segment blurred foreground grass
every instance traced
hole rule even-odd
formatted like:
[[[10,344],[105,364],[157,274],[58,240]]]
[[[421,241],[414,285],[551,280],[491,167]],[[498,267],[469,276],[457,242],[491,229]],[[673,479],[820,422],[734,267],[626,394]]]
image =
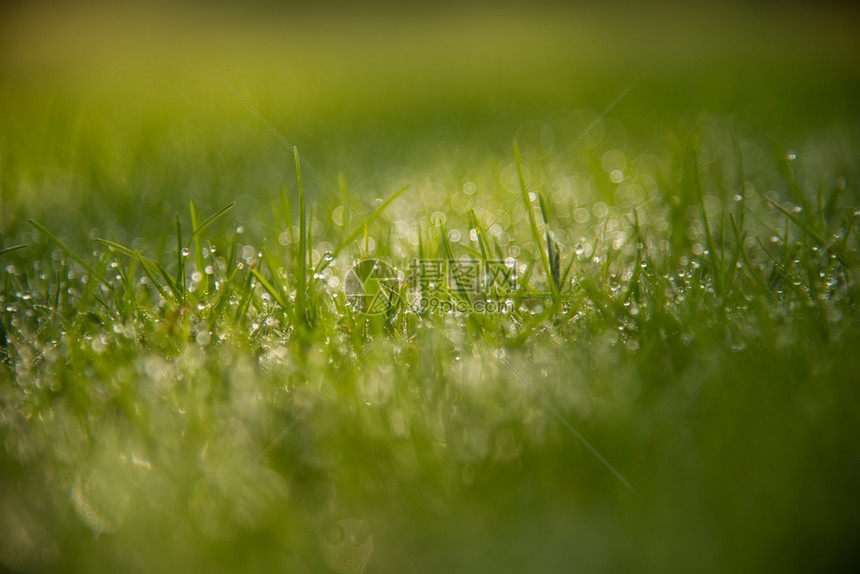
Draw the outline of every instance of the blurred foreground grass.
[[[205,15],[193,4],[167,9],[93,7],[77,10],[49,4],[13,11],[3,25],[0,94],[0,220],[2,271],[0,410],[0,564],[23,571],[551,572],[844,570],[856,561],[858,450],[858,171],[857,42],[849,37],[854,16],[770,5],[650,13],[634,6],[602,11],[535,5],[499,14],[481,6],[409,13],[376,10],[326,18],[287,10],[256,19],[224,7]],[[566,272],[553,301],[524,299],[503,315],[392,310],[388,318],[368,318],[349,305],[341,283],[355,261],[381,257],[405,274],[413,257],[481,256],[481,240],[524,267],[524,293],[552,291],[552,243]],[[371,222],[374,233],[304,166],[303,213],[292,155],[224,84],[233,85],[365,219],[396,191],[407,188]],[[533,189],[533,202],[516,198],[632,80],[639,82]],[[530,385],[634,487],[634,494],[530,391]],[[234,207],[189,241],[201,219],[233,202]],[[245,475],[243,471],[285,429],[290,429]],[[140,252],[136,259],[96,238]],[[511,139],[523,154],[519,176]]]

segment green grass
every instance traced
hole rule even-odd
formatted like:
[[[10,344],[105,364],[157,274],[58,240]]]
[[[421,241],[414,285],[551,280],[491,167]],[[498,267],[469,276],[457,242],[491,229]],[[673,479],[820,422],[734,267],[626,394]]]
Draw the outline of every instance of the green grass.
[[[94,55],[85,34],[77,48],[87,66],[26,53],[4,57],[0,105],[0,567],[13,571],[350,572],[363,572],[683,572],[840,571],[856,561],[860,472],[860,316],[857,279],[860,268],[860,134],[851,44],[787,18],[738,41],[706,34],[691,54],[654,41],[626,18],[579,38],[568,38],[601,18],[566,21],[553,12],[520,20],[501,18],[467,36],[465,23],[400,21],[367,24],[402,48],[393,52],[376,35],[340,26],[288,24],[295,37],[242,23],[224,40],[237,54],[183,52],[163,70],[120,41],[119,55]],[[487,265],[514,259],[516,272],[472,289],[464,271],[432,292],[415,271],[416,258],[456,265],[463,257]],[[384,307],[369,316],[346,287],[349,270],[373,259],[389,264],[398,277],[380,283]],[[465,40],[461,51],[429,42],[435,31]],[[603,119],[597,116],[633,79],[639,82]],[[224,81],[286,139],[280,142]],[[508,44],[512,30],[523,36],[522,47]],[[779,40],[787,30],[806,43]]]

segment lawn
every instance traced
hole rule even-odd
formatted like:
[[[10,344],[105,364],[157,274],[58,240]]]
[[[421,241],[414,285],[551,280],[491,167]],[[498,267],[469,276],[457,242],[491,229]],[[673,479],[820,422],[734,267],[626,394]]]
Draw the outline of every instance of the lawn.
[[[790,4],[582,8],[511,1],[420,6],[336,4],[332,9],[177,5],[35,4],[3,8],[0,39],[0,570],[29,572],[664,572],[847,571],[860,559],[860,443],[860,237],[860,43],[852,37],[858,13],[835,4],[816,9]]]

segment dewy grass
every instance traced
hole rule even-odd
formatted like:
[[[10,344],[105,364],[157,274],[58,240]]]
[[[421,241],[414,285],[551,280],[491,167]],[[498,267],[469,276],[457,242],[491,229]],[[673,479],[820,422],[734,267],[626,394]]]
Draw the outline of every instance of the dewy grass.
[[[535,507],[507,507],[519,521],[556,496],[580,498],[543,474],[551,469],[536,456],[563,457],[559,472],[574,472],[576,488],[598,499],[619,497],[610,474],[570,441],[540,404],[529,404],[511,373],[494,361],[485,344],[492,344],[518,376],[541,388],[549,404],[568,415],[648,501],[664,489],[650,475],[657,447],[639,435],[638,411],[660,409],[660,394],[676,397],[680,386],[723,402],[711,387],[728,375],[753,387],[728,385],[739,400],[774,390],[760,388],[772,356],[817,363],[806,382],[789,377],[788,397],[823,391],[829,417],[845,387],[812,390],[818,358],[857,343],[857,203],[798,210],[771,196],[710,212],[700,185],[690,195],[690,243],[677,246],[659,222],[660,206],[649,203],[599,216],[587,248],[564,246],[549,228],[550,206],[543,193],[523,198],[525,234],[511,224],[504,245],[493,235],[494,249],[474,208],[448,218],[471,222],[464,241],[441,222],[429,228],[432,248],[403,245],[387,212],[402,189],[364,219],[379,223],[394,249],[369,248],[369,234],[343,227],[343,239],[318,233],[314,243],[336,246],[321,254],[314,248],[297,154],[298,232],[240,247],[238,231],[210,233],[234,205],[230,204],[201,221],[196,203],[190,203],[191,234],[184,239],[178,219],[176,252],[163,262],[143,255],[146,241],[134,248],[100,237],[88,262],[37,221],[31,223],[48,242],[5,249],[3,338],[5,437],[40,456],[6,453],[3,466],[15,493],[45,493],[59,519],[52,527],[17,525],[44,545],[61,534],[89,547],[102,565],[112,563],[99,538],[84,542],[76,532],[83,527],[117,537],[116,544],[136,544],[163,520],[177,513],[193,529],[176,532],[169,556],[202,556],[213,537],[239,552],[250,536],[273,536],[295,546],[290,559],[258,546],[267,563],[304,563],[307,538],[288,533],[351,514],[326,514],[337,499],[381,533],[406,518],[398,490],[421,484],[458,505],[490,504],[496,488],[516,488],[525,475],[549,491],[528,494]],[[399,272],[398,304],[378,318],[351,306],[331,271],[380,254]],[[516,292],[499,283],[484,284],[476,300],[456,271],[434,290],[406,272],[415,258],[441,261],[450,268],[473,258],[485,266],[498,255],[519,271]],[[705,410],[697,448],[708,449],[735,417],[757,416],[750,406],[715,418]],[[410,508],[429,523],[412,531],[434,536],[431,522],[444,519],[430,496]],[[313,503],[306,473],[338,495]],[[721,455],[708,452],[697,471],[679,470],[684,479],[697,480]],[[243,472],[241,465],[282,429],[289,429]],[[28,474],[46,463],[59,475],[34,483]],[[70,509],[54,489],[74,476]],[[372,470],[353,485],[333,469]],[[444,297],[449,310],[414,305],[424,297]],[[683,181],[698,181],[701,171],[695,160],[685,163]],[[765,437],[756,435],[748,456],[767,456]],[[477,312],[477,300],[505,300],[496,312]],[[826,432],[829,424],[804,411],[813,432]],[[854,360],[847,357],[825,368],[855,372]],[[782,462],[746,462],[766,471],[789,468]],[[751,235],[749,220],[784,228],[778,237],[762,225]],[[295,507],[299,514],[278,519],[271,506]],[[14,497],[28,508],[21,520],[36,521],[40,511]],[[110,431],[110,447],[85,446]],[[180,452],[197,452],[198,461],[181,462]],[[525,188],[519,152],[515,149],[521,190]],[[652,432],[666,432],[666,423],[651,423]],[[51,541],[62,557],[74,551]],[[41,555],[18,549],[37,564]],[[178,496],[190,502],[163,506]],[[149,564],[171,564],[163,557]]]
[[[831,123],[797,114],[795,108],[822,90],[816,81],[791,97],[797,70],[750,94],[768,106],[701,116],[678,109],[678,100],[708,96],[716,109],[737,109],[736,94],[717,80],[675,93],[647,77],[602,120],[595,113],[624,81],[605,71],[593,83],[559,72],[559,89],[583,101],[545,100],[540,78],[555,60],[517,80],[521,101],[493,103],[449,85],[420,91],[426,101],[385,100],[374,75],[348,90],[357,101],[313,102],[329,84],[310,85],[282,108],[272,102],[293,96],[284,77],[249,84],[248,96],[274,126],[296,128],[303,155],[284,148],[227,92],[223,104],[152,94],[152,105],[102,106],[58,92],[43,130],[20,134],[1,119],[0,185],[0,564],[14,571],[559,572],[687,572],[839,570],[852,565],[858,521],[860,368],[858,134],[854,98],[834,96]],[[6,108],[40,117],[29,87],[4,86]],[[461,76],[468,85],[487,84],[485,75]],[[338,174],[336,192],[316,176]],[[581,141],[543,174],[576,137]],[[369,112],[349,118],[350,105]]]

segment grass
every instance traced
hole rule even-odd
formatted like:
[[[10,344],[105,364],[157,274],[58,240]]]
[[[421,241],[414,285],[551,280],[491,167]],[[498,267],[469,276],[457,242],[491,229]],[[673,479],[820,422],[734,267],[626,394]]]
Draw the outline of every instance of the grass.
[[[93,59],[87,86],[40,61],[5,62],[0,165],[0,566],[13,571],[549,572],[842,570],[856,560],[858,445],[860,214],[856,88],[846,50],[824,35],[815,52],[789,61],[734,45],[715,56],[704,46],[693,64],[662,54],[645,68],[611,50],[582,70],[552,18],[479,30],[506,62],[484,64],[476,47],[457,54],[424,52],[427,29],[413,22],[416,41],[397,31],[403,54],[318,29],[316,62],[279,67],[250,49],[220,69],[202,58],[175,64],[195,78],[139,66],[140,76],[116,77],[112,60]],[[383,306],[370,314],[350,289],[349,270],[376,279],[381,260],[394,272],[374,284]],[[283,144],[222,84],[225,72],[238,93],[297,149]],[[437,262],[456,271],[432,288],[415,261]],[[602,119],[598,115],[638,70],[638,84]],[[510,25],[532,41],[519,53],[505,44]],[[622,20],[619,53],[641,45]],[[497,273],[470,284],[470,263]],[[492,76],[509,66],[522,71],[517,79]],[[741,104],[726,75],[747,88]],[[768,81],[750,80],[764,62]],[[53,88],[48,99],[32,74]],[[780,36],[766,27],[759,41]]]

